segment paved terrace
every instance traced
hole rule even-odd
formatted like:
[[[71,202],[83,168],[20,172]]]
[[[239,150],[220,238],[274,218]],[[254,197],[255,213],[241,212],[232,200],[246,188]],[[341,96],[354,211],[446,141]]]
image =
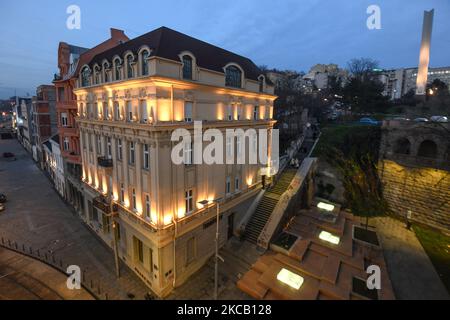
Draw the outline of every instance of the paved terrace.
[[[286,299],[301,300],[334,299],[339,300],[366,299],[353,291],[353,276],[365,280],[368,275],[365,271],[368,265],[378,265],[381,270],[381,288],[378,292],[378,299],[394,299],[394,293],[389,279],[383,254],[380,249],[354,241],[352,237],[353,226],[359,224],[359,219],[344,211],[337,210],[337,216],[334,221],[325,220],[318,210],[302,210],[292,219],[285,232],[299,237],[288,250],[277,250],[274,246],[262,256],[257,261],[238,283],[240,289],[257,299]],[[304,282],[300,289],[296,290],[277,280],[277,275],[283,267],[284,268],[303,277]],[[336,245],[319,239],[318,234],[324,230],[340,237],[340,242]]]

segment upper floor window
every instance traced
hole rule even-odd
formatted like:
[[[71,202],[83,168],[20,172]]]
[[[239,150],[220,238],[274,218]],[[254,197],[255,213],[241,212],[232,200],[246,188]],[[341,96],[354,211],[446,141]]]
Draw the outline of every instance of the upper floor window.
[[[108,159],[111,159],[112,158],[112,154],[111,139],[110,137],[107,137],[107,155]]]
[[[149,52],[146,50],[144,50],[141,54],[141,67],[142,75],[148,75],[148,62]]]
[[[147,220],[151,220],[151,206],[150,197],[147,193],[145,196],[145,216]]]
[[[61,124],[63,127],[67,127],[68,125],[68,118],[67,113],[61,113]]]
[[[105,62],[103,65],[103,72],[104,82],[109,82],[108,69],[108,63]]]
[[[120,188],[120,200],[123,204],[125,196],[124,183],[121,183]]]
[[[189,214],[193,212],[194,211],[193,202],[193,190],[191,189],[186,191],[185,192],[185,204],[186,214]]]
[[[102,143],[101,139],[102,140],[101,136],[97,136],[97,154],[100,154],[98,155],[102,154]]]
[[[241,81],[242,73],[240,69],[238,67],[234,66],[230,66],[226,68],[225,81],[225,85],[228,86],[232,87],[241,88]]]
[[[94,84],[99,84],[100,82],[100,68],[99,66],[95,66],[94,69]]]
[[[143,153],[143,168],[145,169],[149,169],[149,146],[148,144],[144,144]]]
[[[69,144],[69,140],[66,136],[63,141],[63,146],[65,151],[69,150],[70,145]]]
[[[117,141],[117,156],[118,160],[122,160],[122,141],[123,140],[119,139]]]
[[[90,84],[90,71],[88,67],[86,66],[82,69],[81,76],[81,83],[82,87],[89,86]]]
[[[253,113],[253,120],[258,120],[259,116],[259,106],[254,106]]]
[[[192,111],[193,107],[192,102],[185,102],[184,107],[184,118],[185,122],[191,122],[192,120]]]
[[[127,120],[129,121],[133,121],[134,117],[133,119],[133,112],[132,103],[131,101],[127,101],[126,103],[127,107]]]
[[[135,144],[132,140],[129,144],[129,164],[134,165],[135,161]]]
[[[115,80],[121,80],[120,64],[120,60],[117,58],[114,62],[114,66]]]
[[[133,57],[132,55],[128,55],[127,58],[127,78],[132,78],[133,76]]]
[[[192,80],[192,57],[188,55],[184,55],[182,58],[183,66],[183,79],[187,79]]]

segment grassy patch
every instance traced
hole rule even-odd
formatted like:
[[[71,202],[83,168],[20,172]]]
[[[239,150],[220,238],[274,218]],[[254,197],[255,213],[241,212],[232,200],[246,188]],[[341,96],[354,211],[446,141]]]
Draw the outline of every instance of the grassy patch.
[[[450,237],[428,228],[422,227],[414,224],[413,228],[419,240],[434,266],[437,272],[441,278],[448,291],[450,292]]]

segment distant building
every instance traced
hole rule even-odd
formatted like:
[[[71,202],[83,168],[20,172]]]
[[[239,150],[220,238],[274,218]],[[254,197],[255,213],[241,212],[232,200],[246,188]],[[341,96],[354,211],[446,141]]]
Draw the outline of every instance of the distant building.
[[[373,71],[378,75],[378,79],[382,82],[385,88],[383,94],[392,100],[399,99],[410,91],[415,92],[418,72],[418,68],[399,68],[401,69],[383,70],[379,70]],[[427,84],[431,84],[434,80],[438,79],[444,82],[450,87],[450,66],[447,67],[428,68]]]
[[[55,94],[55,87],[52,85],[40,85],[36,91],[36,96],[32,98],[32,125],[31,129],[34,139],[34,145],[32,146],[33,154],[33,158],[43,167],[44,158],[43,155],[43,149],[42,145],[44,141],[48,140],[51,136],[57,133],[56,103]]]
[[[28,152],[32,153],[33,137],[30,133],[30,129],[32,126],[32,102],[31,97],[24,97],[26,98],[19,97],[15,97],[16,101],[13,106],[13,114],[15,114],[15,121],[17,132],[17,139],[24,147]]]
[[[55,188],[62,197],[66,196],[65,180],[64,173],[64,166],[63,159],[61,153],[61,149],[59,143],[59,136],[56,134],[42,144],[43,156],[44,168],[48,173],[51,178]]]
[[[310,70],[307,74],[302,77],[305,82],[305,86],[309,84],[316,88],[321,90],[329,88],[330,81],[333,76],[337,81],[341,81],[341,85],[344,85],[346,81],[348,76],[348,72],[346,70],[339,68],[339,66],[335,64],[315,64]]]

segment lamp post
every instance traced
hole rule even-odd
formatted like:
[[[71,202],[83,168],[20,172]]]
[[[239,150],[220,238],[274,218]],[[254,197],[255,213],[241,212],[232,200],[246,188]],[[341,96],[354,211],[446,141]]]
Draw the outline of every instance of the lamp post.
[[[220,203],[221,198],[218,198],[214,200],[211,201],[216,204],[216,225],[215,246],[215,264],[214,285],[214,300],[217,300],[218,296],[218,261],[219,259],[223,261],[224,261],[219,255],[219,232],[220,210],[220,206],[219,201]],[[211,202],[207,200],[201,200],[203,201],[198,202],[204,206],[205,206]]]

